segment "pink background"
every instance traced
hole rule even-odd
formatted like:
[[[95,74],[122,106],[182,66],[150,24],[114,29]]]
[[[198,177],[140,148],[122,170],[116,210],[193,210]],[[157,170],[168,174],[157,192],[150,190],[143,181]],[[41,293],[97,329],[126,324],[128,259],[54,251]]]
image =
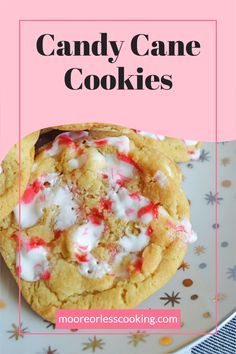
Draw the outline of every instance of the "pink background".
[[[79,22],[21,22],[21,136],[37,129],[55,124],[89,121],[108,121],[181,138],[215,141],[215,101],[215,43],[214,22]],[[123,7],[121,2],[86,2],[68,1],[64,6],[55,1],[35,3],[28,1],[14,2],[9,0],[1,11],[3,27],[1,31],[2,54],[0,71],[1,81],[0,136],[1,145],[0,158],[1,160],[14,142],[18,141],[19,103],[19,56],[18,19],[25,19],[214,19],[218,20],[218,140],[230,140],[236,138],[235,110],[235,35],[234,0],[227,0],[227,8],[222,1],[201,0],[189,2],[185,0],[173,1],[151,2],[141,8],[127,1]],[[74,57],[64,58],[40,56],[35,49],[35,39],[41,34],[50,31],[59,39],[97,39],[97,34],[101,31],[110,33],[113,40],[126,40],[128,46],[131,35],[138,33],[149,33],[152,40],[199,40],[202,46],[201,55],[191,58],[158,58],[153,57],[139,58],[129,54],[128,48],[123,48],[122,55],[115,64],[108,64],[106,58],[93,58],[89,59]],[[64,72],[75,65],[81,67],[88,73],[114,73],[116,66],[125,66],[129,73],[135,73],[138,65],[142,66],[146,74],[173,74],[174,87],[169,91],[114,91],[94,90],[71,91],[64,86]],[[81,37],[82,30],[87,35],[82,38]]]

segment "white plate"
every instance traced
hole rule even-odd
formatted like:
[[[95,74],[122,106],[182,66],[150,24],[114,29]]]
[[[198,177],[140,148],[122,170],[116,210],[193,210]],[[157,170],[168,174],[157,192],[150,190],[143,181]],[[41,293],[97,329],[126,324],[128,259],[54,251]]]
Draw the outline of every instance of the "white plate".
[[[183,183],[184,189],[191,203],[192,221],[195,230],[198,234],[198,241],[190,246],[184,261],[187,265],[186,269],[180,268],[174,277],[166,286],[142,303],[141,308],[165,309],[180,308],[183,325],[180,331],[181,335],[167,334],[162,329],[160,335],[148,335],[147,331],[138,336],[135,331],[127,331],[127,335],[106,335],[98,334],[84,335],[81,330],[62,335],[63,331],[59,332],[32,312],[26,303],[22,300],[22,328],[27,331],[34,332],[47,332],[49,335],[24,335],[18,339],[14,332],[18,324],[17,303],[17,287],[1,259],[0,284],[1,288],[0,299],[0,354],[76,354],[80,353],[123,354],[135,354],[139,353],[152,354],[170,353],[186,346],[198,338],[199,334],[183,334],[194,332],[209,332],[215,327],[216,319],[215,289],[216,273],[215,203],[218,199],[219,219],[218,237],[219,265],[219,323],[233,312],[235,305],[236,266],[235,257],[236,203],[236,142],[218,143],[219,153],[218,165],[219,169],[219,176],[218,180],[219,190],[218,198],[215,197],[215,143],[204,143],[200,161],[181,164],[185,179]],[[193,282],[191,286],[185,287],[182,282],[188,278],[187,284]],[[172,303],[168,299],[173,291],[175,298]]]

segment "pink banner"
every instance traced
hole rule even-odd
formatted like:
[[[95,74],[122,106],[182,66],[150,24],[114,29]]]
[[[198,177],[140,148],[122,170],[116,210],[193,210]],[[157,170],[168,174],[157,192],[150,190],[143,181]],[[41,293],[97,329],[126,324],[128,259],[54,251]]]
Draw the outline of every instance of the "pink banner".
[[[56,328],[65,329],[79,329],[77,328],[86,329],[137,329],[179,329],[181,318],[180,310],[147,310],[139,309],[133,310],[58,310],[56,316]]]

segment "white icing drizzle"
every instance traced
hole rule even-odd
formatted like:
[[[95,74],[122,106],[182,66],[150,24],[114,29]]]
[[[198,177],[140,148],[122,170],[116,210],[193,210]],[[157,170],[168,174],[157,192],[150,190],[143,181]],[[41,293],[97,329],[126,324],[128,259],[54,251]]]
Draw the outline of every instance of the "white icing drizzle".
[[[89,145],[96,147],[107,145],[110,145],[116,147],[119,152],[122,153],[128,154],[130,150],[130,141],[128,137],[126,136],[120,136],[118,137],[107,137],[100,139],[94,140],[89,142]]]
[[[88,131],[80,130],[82,131],[73,132],[76,133],[76,138],[81,138],[79,139],[86,137],[90,136],[89,135],[89,132]]]
[[[160,134],[156,135],[157,139],[162,141],[166,139],[167,138],[163,135],[158,135]]]
[[[139,130],[136,130],[136,133],[142,136],[150,138],[157,140],[163,141],[164,140],[165,140],[166,137],[163,135],[161,135],[153,133],[143,131]]]
[[[167,178],[163,172],[159,170],[160,171],[157,171],[154,177],[155,177],[155,178],[158,182],[161,188],[162,188],[166,187],[168,183],[168,179]]]
[[[35,197],[33,202],[26,204],[21,203],[20,207],[20,211],[21,227],[24,228],[30,227],[34,225],[35,225],[42,215],[42,210],[41,203],[39,199],[40,198]],[[19,225],[19,203],[14,209],[14,215],[17,222]]]
[[[57,185],[58,175],[54,173],[40,177],[39,181],[43,187],[35,195],[31,202],[27,203],[21,202],[20,206],[21,226],[23,228],[27,228],[32,226],[36,224],[43,214],[43,209],[55,205],[59,207],[59,210],[55,219],[55,227],[58,229],[63,230],[69,227],[75,223],[77,217],[76,210],[76,204],[73,200],[73,194],[69,190],[68,186],[62,187]],[[15,207],[14,211],[15,219],[19,225],[19,204]],[[47,188],[42,185],[46,182],[50,182],[50,187]]]
[[[198,149],[196,150],[192,153],[189,153],[189,154],[191,158],[191,160],[199,160],[201,152],[201,151],[202,150]]]
[[[62,150],[63,146],[63,144],[60,144],[60,139],[64,137],[68,137],[69,140],[70,138],[72,142],[78,141],[85,136],[89,135],[88,134],[86,131],[82,131],[74,132],[76,131],[72,131],[68,132],[65,132],[61,134],[58,135],[54,140],[52,145],[50,149],[46,150],[47,154],[52,157],[57,155]]]
[[[105,157],[97,150],[92,150],[89,155],[92,160],[96,163],[96,167],[100,168],[99,169],[105,165]]]
[[[182,226],[184,227],[184,231],[182,233],[182,238],[184,242],[192,243],[196,241],[197,239],[197,234],[193,231],[192,226],[190,222],[187,218],[186,218],[181,221],[180,226]]]
[[[31,172],[34,172],[37,168],[37,164],[38,163],[34,162],[31,169]]]
[[[152,133],[141,131],[136,131],[136,133],[145,137],[147,137],[158,140],[163,141],[167,138],[166,137],[162,135],[159,135]],[[199,141],[193,140],[182,140],[184,144],[188,147],[193,147],[197,145]],[[188,154],[191,156],[191,160],[198,160],[200,156],[200,149],[199,149],[194,152]]]
[[[100,237],[104,230],[104,222],[99,225],[93,224],[92,222],[88,221],[87,223],[79,226],[71,235],[71,237],[73,245],[73,249],[75,253],[79,251],[80,252],[86,253],[91,251],[94,247],[96,247],[99,241]]]
[[[90,278],[101,278],[105,276],[107,274],[113,271],[110,265],[106,262],[101,262],[96,259],[92,254],[89,254],[88,257],[88,262],[84,262],[80,263],[79,268],[80,273],[84,276]]]
[[[117,253],[112,264],[112,267],[114,270],[115,275],[123,278],[127,278],[129,276],[129,272],[127,268],[121,265],[124,257],[128,255],[129,253],[129,260],[130,264],[134,263],[137,259],[137,255],[134,253],[122,252],[118,252],[120,253]]]
[[[85,164],[87,158],[87,154],[83,154],[79,156],[79,157],[71,159],[68,161],[68,165],[71,170],[73,170],[79,168],[84,165],[84,162]]]
[[[198,141],[192,140],[183,140],[186,146],[193,146],[198,144]]]
[[[56,184],[58,182],[59,174],[55,172],[53,173],[43,174],[40,178],[39,180],[42,184],[46,182],[49,182],[52,186]]]
[[[195,149],[195,147],[198,143],[198,141],[190,140],[183,140],[183,141],[188,148],[189,146],[191,150],[189,150],[187,151],[192,161],[193,160],[199,160],[201,152],[201,149]],[[192,149],[191,148],[192,146]]]
[[[95,163],[94,167],[99,168],[103,167],[105,164],[105,159],[103,155],[97,150],[93,149],[94,150],[90,149],[92,150],[87,153],[84,153],[79,156],[80,157],[74,158],[68,161],[68,165],[71,170],[76,169],[82,167],[90,158]]]
[[[125,235],[119,239],[118,244],[122,247],[121,251],[117,253],[112,264],[112,265],[115,270],[116,275],[123,277],[126,277],[128,274],[127,269],[123,269],[125,268],[121,266],[122,261],[125,256],[129,255],[130,261],[131,263],[135,261],[137,258],[137,253],[142,251],[149,243],[150,242],[150,238],[147,233],[147,229],[142,227],[138,227],[140,231],[138,235],[135,235],[129,232],[128,228],[126,228],[125,233]]]
[[[125,233],[127,234],[125,235],[119,239],[118,244],[122,247],[125,252],[126,253],[135,252],[139,252],[145,248],[149,243],[150,242],[150,238],[147,234],[147,229],[142,227],[140,227],[140,233],[137,235],[130,233],[128,229],[126,229]]]
[[[59,145],[59,142],[58,137],[56,137],[50,149],[46,150],[47,154],[52,157],[57,155],[60,152],[62,148],[63,147]],[[66,135],[68,134],[66,133],[62,133]]]
[[[72,170],[75,169],[79,168],[81,166],[79,158],[74,158],[70,160],[69,159],[68,164],[69,166]]]
[[[184,218],[177,224],[169,220],[167,222],[171,229],[170,232],[170,236],[173,236],[173,233],[178,233],[181,237],[182,241],[186,243],[192,243],[196,241],[197,240],[197,236],[195,232],[193,231],[192,226],[190,222],[187,218]]]
[[[85,256],[81,262],[79,257],[77,259],[80,263],[79,266],[79,270],[82,275],[91,278],[101,278],[112,270],[109,264],[105,262],[101,262],[96,259],[91,253],[92,249],[96,247],[104,230],[104,222],[98,225],[88,221],[87,223],[79,226],[70,236],[72,240],[73,247],[73,251],[75,255],[79,253]]]
[[[114,155],[112,154],[106,154],[105,156],[104,154],[106,164],[104,169],[100,172],[104,175],[108,176],[108,179],[111,186],[116,186],[117,182],[122,181],[123,178],[132,178],[134,173],[135,168],[130,164],[120,160]]]
[[[115,212],[118,218],[129,221],[134,220],[138,220],[146,224],[152,221],[153,217],[152,213],[145,213],[140,219],[138,216],[138,212],[141,208],[150,204],[150,200],[140,195],[136,197],[132,197],[132,195],[126,188],[122,187],[117,191],[119,192],[111,191],[109,192],[108,196],[112,201],[112,208],[113,212]]]
[[[19,264],[19,256],[17,252],[16,263],[16,265],[18,268],[20,272],[20,276],[23,280],[32,282],[40,279],[42,274],[47,271],[48,271],[49,267],[48,261],[47,258],[47,250],[42,246],[41,246],[27,250],[27,248],[23,244],[21,248],[20,255],[20,267]]]
[[[46,191],[46,196],[45,205],[43,202],[43,207],[49,207],[53,205],[55,205],[59,207],[59,211],[55,219],[55,228],[60,230],[64,230],[66,229],[75,223],[77,218],[76,208],[77,206],[73,199],[73,195],[72,194],[67,186],[63,187],[57,186],[56,187],[52,189],[53,190],[47,192],[47,188]]]
[[[166,164],[165,167],[167,172],[170,177],[173,177],[173,172],[171,168],[170,168],[168,164]]]
[[[166,217],[170,217],[169,213],[168,213],[164,207],[160,206],[158,208],[158,214],[163,216]]]

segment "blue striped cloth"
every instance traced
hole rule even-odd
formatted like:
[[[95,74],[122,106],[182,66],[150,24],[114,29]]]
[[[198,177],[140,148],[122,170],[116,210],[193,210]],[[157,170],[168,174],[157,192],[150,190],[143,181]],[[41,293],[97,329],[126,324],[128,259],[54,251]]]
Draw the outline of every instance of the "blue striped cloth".
[[[214,335],[205,340],[193,348],[192,347],[191,353],[194,354],[236,354],[236,317],[235,317],[231,320],[219,330],[217,335]]]

